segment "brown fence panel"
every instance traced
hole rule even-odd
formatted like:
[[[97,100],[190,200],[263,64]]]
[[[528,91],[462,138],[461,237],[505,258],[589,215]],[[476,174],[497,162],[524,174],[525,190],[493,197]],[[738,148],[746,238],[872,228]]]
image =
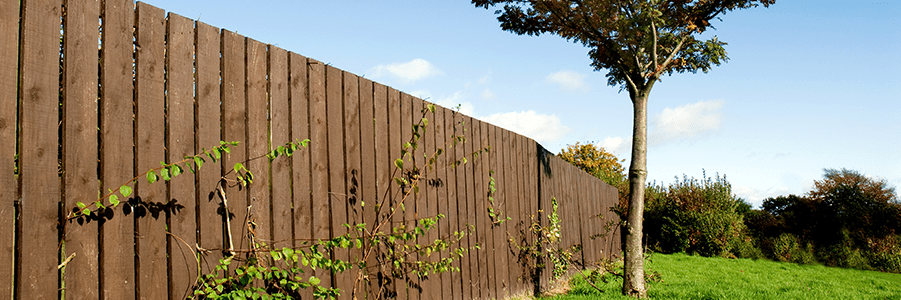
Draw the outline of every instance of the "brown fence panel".
[[[77,201],[86,204],[95,202],[99,190],[97,172],[97,102],[98,83],[97,64],[99,57],[97,50],[99,30],[96,23],[99,18],[99,2],[93,1],[69,2],[64,20],[64,27],[67,33],[63,44],[64,60],[63,121],[64,133],[62,141],[64,179],[63,184],[66,207],[72,208],[77,207]],[[98,229],[96,221],[87,223],[67,223],[65,227],[65,256],[76,255],[66,266],[64,273],[66,296],[74,298],[97,298],[99,285],[97,270],[98,266]],[[69,214],[71,210],[64,210],[63,214]],[[7,188],[15,185],[2,185]]]
[[[287,51],[269,44],[269,60],[268,65],[270,108],[270,144],[270,149],[275,149],[292,140],[290,136],[291,128],[289,101],[288,72],[288,62]],[[271,222],[272,230],[270,246],[274,248],[293,247],[293,235],[292,212],[293,204],[291,194],[291,159],[280,155],[271,162]],[[298,149],[303,153],[307,153],[306,149]]]
[[[464,200],[466,204],[460,208],[465,212],[461,217],[463,216],[467,227],[477,225],[476,220],[474,204],[475,198],[473,160],[471,153],[473,152],[472,133],[471,128],[472,118],[461,114],[462,122],[461,131],[465,138],[465,142],[461,146],[465,160],[458,168],[464,173],[465,179],[465,196]],[[468,284],[472,292],[472,299],[476,299],[480,298],[480,293],[478,286],[480,274],[478,260],[478,251],[473,248],[477,245],[476,232],[467,235],[467,241],[470,251],[466,254],[469,261],[470,274],[468,280],[464,279],[464,284]]]
[[[342,93],[343,71],[328,65],[326,65],[326,90],[328,139],[329,167],[329,200],[331,211],[331,237],[335,237],[346,233],[346,228],[342,225],[347,223],[347,205],[345,157],[344,115]],[[333,274],[334,279],[333,286],[346,291],[352,282],[347,273]],[[344,249],[337,249],[332,254],[332,259],[348,260],[348,251]]]
[[[393,163],[396,159],[401,158],[402,138],[401,131],[402,129],[400,120],[401,116],[401,96],[400,92],[392,88],[388,88],[387,104],[387,117],[389,138],[387,146],[388,148],[388,159],[387,163],[390,176],[389,179],[389,197],[387,203],[384,204],[390,212],[390,221],[385,229],[388,232],[392,232],[392,228],[403,223],[404,214],[401,210],[399,204],[403,196],[403,189],[394,182],[395,178],[403,178],[403,170],[395,167]],[[406,299],[405,282],[392,279],[391,283],[384,288],[397,294],[399,299]],[[387,264],[392,263],[391,261],[385,261],[381,263]],[[399,297],[403,294],[403,298]]]
[[[463,230],[459,223],[458,208],[457,201],[458,197],[456,169],[454,165],[457,158],[457,148],[452,140],[455,139],[456,134],[455,129],[455,118],[456,113],[449,109],[443,109],[444,115],[444,128],[445,140],[450,142],[445,149],[445,157],[446,187],[447,197],[445,201],[447,206],[447,214],[448,235],[454,232]],[[462,295],[462,272],[453,272],[449,274],[451,281],[450,295]],[[451,267],[461,269],[461,260],[458,256],[453,256],[453,262]],[[462,247],[463,243],[454,245],[457,247]]]
[[[475,237],[476,244],[480,246],[475,252],[479,266],[477,270],[479,277],[477,288],[482,299],[490,299],[490,292],[491,288],[488,284],[489,271],[488,268],[488,252],[485,246],[486,242],[485,237],[487,231],[490,227],[488,220],[487,208],[486,204],[488,200],[486,194],[487,190],[487,179],[488,171],[484,168],[487,157],[486,153],[479,151],[484,148],[481,130],[483,122],[473,118],[470,123],[471,139],[466,141],[471,144],[474,154],[470,161],[471,166],[474,171],[473,175],[474,193],[474,207],[471,213],[475,219],[474,225],[477,230]]]
[[[196,22],[195,52],[196,86],[196,109],[195,114],[196,126],[194,154],[202,154],[204,149],[209,149],[218,145],[221,139],[220,103],[221,99],[220,72],[220,38],[219,29],[201,22]],[[203,251],[201,258],[201,273],[208,274],[214,269],[222,256],[222,251],[226,242],[223,229],[224,223],[224,217],[218,213],[221,200],[215,196],[216,186],[219,181],[222,168],[219,161],[206,160],[203,166],[196,170],[197,181],[197,207],[199,239],[199,247],[208,251]],[[240,145],[231,150],[239,151]]]
[[[0,5],[0,57],[0,140],[13,142],[16,138],[17,120],[17,82],[19,22],[20,1],[2,1]],[[14,171],[15,165],[16,143],[10,142],[4,142],[0,147],[0,186],[6,187],[0,190],[0,283],[0,297],[7,295],[12,296],[14,277],[14,269],[13,260],[15,253],[15,204],[17,197],[17,185]]]
[[[26,299],[48,299],[56,296],[57,292],[48,287],[57,287],[57,231],[56,227],[60,190],[57,166],[57,133],[59,89],[59,63],[57,54],[59,50],[60,1],[31,1],[23,13],[20,82],[21,123],[20,148],[29,150],[20,152],[21,205],[20,210],[20,257],[17,261],[19,273],[19,296]]]
[[[166,160],[164,148],[159,145],[165,145],[164,117],[165,109],[164,65],[165,61],[165,16],[163,10],[138,1],[136,19],[136,41],[140,48],[136,52],[135,108],[136,137],[135,148],[138,174],[160,166],[160,162]],[[167,298],[167,266],[165,213],[158,208],[168,203],[166,185],[161,183],[150,184],[146,181],[138,180],[135,187],[137,197],[140,199],[134,213],[136,220],[135,237],[138,266],[137,274],[138,296],[142,298],[153,299]]]
[[[117,189],[117,185],[134,176],[133,155],[133,85],[132,81],[133,63],[133,43],[134,9],[133,2],[129,0],[103,1],[103,17],[101,60],[101,97],[100,101],[101,137],[101,190]],[[113,218],[100,222],[101,240],[100,266],[101,278],[101,297],[105,299],[131,299],[135,298],[134,233],[134,219],[130,216],[126,216],[119,210],[113,210]]]
[[[179,15],[169,13],[167,33],[167,53],[166,62],[168,75],[167,86],[168,135],[167,140],[168,156],[167,161],[171,163],[184,160],[185,156],[193,155],[195,143],[194,128],[194,73],[193,69],[194,45],[194,25],[192,21]],[[169,238],[169,282],[170,288],[169,299],[183,299],[188,296],[193,282],[197,277],[196,257],[193,253],[197,232],[195,180],[194,173],[186,170],[169,184],[169,198],[181,209],[170,211],[169,227],[172,234]]]
[[[310,121],[310,150],[312,170],[311,178],[312,194],[312,225],[313,232],[311,237],[315,240],[330,238],[330,206],[329,201],[331,197],[329,193],[328,137],[326,91],[325,72],[325,65],[319,61],[308,60],[310,109],[309,113]],[[316,269],[312,274],[321,280],[321,285],[326,287],[331,286],[332,278],[331,274],[320,269]]]
[[[457,164],[453,169],[455,173],[456,191],[456,200],[458,221],[458,225],[461,230],[466,229],[471,223],[469,219],[469,213],[466,202],[467,201],[466,166],[463,162],[466,157],[466,153],[465,149],[466,143],[458,143],[453,147]],[[473,299],[472,284],[473,272],[470,257],[470,251],[466,251],[460,259],[460,263],[462,284],[462,297],[469,299]],[[458,136],[465,136],[464,128],[466,116],[460,113],[454,113],[454,134]],[[461,246],[471,250],[472,245],[469,239],[471,235],[468,232],[461,242]]]
[[[221,56],[221,99],[222,121],[221,128],[222,140],[227,142],[236,141],[242,142],[236,147],[232,147],[230,154],[222,156],[221,162],[223,173],[230,171],[236,163],[245,161],[247,157],[246,116],[245,38],[233,32],[226,30],[221,30],[222,51]],[[230,226],[226,233],[232,239],[227,241],[228,245],[239,251],[249,250],[246,236],[247,198],[247,190],[229,186],[225,191]],[[243,258],[246,254],[238,253],[236,257]],[[229,269],[232,270],[236,267],[234,263]]]
[[[454,227],[450,221],[448,187],[448,170],[447,165],[449,161],[448,144],[448,139],[445,131],[448,123],[445,116],[448,110],[440,106],[436,106],[435,115],[433,120],[436,145],[436,150],[441,149],[441,154],[436,157],[434,176],[437,180],[436,193],[437,198],[435,202],[437,204],[439,213],[443,214],[445,218],[439,220],[437,231],[441,239],[450,239],[453,235]],[[444,272],[439,275],[440,279],[440,290],[442,295],[453,295],[452,281],[453,273]],[[446,252],[444,253],[439,253],[441,259],[452,257],[452,253]]]
[[[418,218],[434,218],[439,212],[438,208],[437,189],[433,184],[435,177],[434,164],[430,164],[431,160],[434,156],[436,150],[435,137],[435,128],[440,126],[435,123],[435,113],[428,111],[428,103],[417,99],[417,104],[420,110],[426,112],[422,115],[428,122],[424,129],[424,133],[421,139],[420,145],[421,151],[424,155],[419,155],[423,159],[418,166],[421,171],[420,192],[421,198]],[[441,299],[441,283],[439,275],[429,272],[423,283],[423,294],[420,296],[425,299]],[[420,240],[420,245],[426,247],[432,244],[438,237],[438,227],[431,227]],[[438,253],[430,253],[425,257],[421,257],[422,260],[431,263],[437,262]],[[445,220],[439,220],[440,223]]]
[[[376,135],[376,123],[375,119],[377,114],[374,110],[374,91],[373,82],[364,78],[359,78],[361,139],[360,143],[361,157],[361,168],[357,178],[361,186],[358,198],[358,221],[366,225],[366,230],[373,230],[376,225],[375,209],[379,193],[377,181],[381,174],[377,172],[376,145],[381,136]],[[373,286],[365,281],[355,281],[355,286],[358,290],[355,295],[366,300],[371,295]],[[364,250],[371,245],[367,242],[362,250],[355,252],[367,265],[367,270],[371,271],[375,265],[374,257]],[[376,277],[369,277],[372,282],[376,282]]]
[[[479,191],[482,198],[478,213],[482,218],[482,226],[479,234],[479,238],[483,251],[486,262],[483,266],[485,275],[482,284],[486,290],[482,295],[490,299],[497,299],[498,297],[495,281],[497,270],[494,247],[494,220],[488,215],[488,207],[494,208],[491,198],[496,197],[490,191],[490,186],[493,180],[492,157],[493,153],[498,150],[489,139],[489,133],[493,128],[490,124],[478,121],[480,145],[480,149],[488,149],[487,152],[483,152],[478,162],[482,171],[480,176],[483,182],[482,189]]]
[[[293,245],[298,248],[307,246],[313,237],[313,217],[311,176],[312,172],[311,159],[311,148],[299,148],[291,158],[292,166],[293,201],[294,213],[293,217],[294,225]],[[290,68],[289,104],[291,113],[291,141],[303,140],[311,138],[311,128],[309,88],[308,74],[309,68],[307,58],[294,53],[288,53]],[[305,289],[300,295],[305,298],[312,298],[312,289]],[[304,267],[305,274],[313,274],[310,268]]]
[[[360,112],[361,106],[359,96],[359,77],[348,72],[343,72],[343,97],[344,147],[343,151],[345,162],[345,191],[335,191],[345,195],[337,198],[344,203],[345,222],[333,229],[338,234],[347,234],[350,230],[344,224],[354,225],[362,222],[359,203],[360,199],[360,180],[362,164],[360,143],[361,139]],[[341,298],[351,299],[355,276],[358,269],[352,268],[343,273],[342,293]],[[350,248],[346,252],[348,262],[356,261],[361,252],[356,248]]]
[[[253,183],[247,187],[249,209],[248,224],[253,235],[253,240],[248,241],[247,248],[264,243],[269,244],[271,237],[271,205],[269,189],[270,180],[269,175],[269,163],[267,157],[254,159],[263,155],[269,151],[269,104],[267,92],[267,48],[265,44],[250,38],[246,38],[246,105],[246,121],[247,139],[246,146],[248,159],[252,159],[244,164],[253,176]],[[242,206],[236,206],[235,209],[246,209]],[[226,169],[234,164],[225,164]],[[240,232],[243,236],[245,231]]]

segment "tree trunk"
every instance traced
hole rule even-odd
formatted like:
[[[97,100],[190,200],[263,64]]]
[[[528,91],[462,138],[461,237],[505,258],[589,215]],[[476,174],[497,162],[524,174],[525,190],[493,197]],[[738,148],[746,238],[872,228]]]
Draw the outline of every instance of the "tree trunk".
[[[643,231],[643,218],[645,194],[645,185],[647,174],[646,164],[647,144],[647,100],[650,87],[629,93],[632,99],[634,111],[632,151],[631,161],[629,171],[630,198],[625,230],[624,279],[622,290],[623,295],[641,298],[647,297],[647,292],[645,279],[642,241]]]

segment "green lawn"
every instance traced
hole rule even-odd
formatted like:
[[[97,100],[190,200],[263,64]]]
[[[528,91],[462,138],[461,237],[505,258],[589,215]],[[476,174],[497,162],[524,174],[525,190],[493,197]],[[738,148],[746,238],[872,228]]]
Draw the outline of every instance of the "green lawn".
[[[896,274],[835,268],[813,265],[800,265],[762,260],[710,258],[680,254],[666,255],[655,253],[647,267],[662,274],[662,282],[649,282],[649,297],[653,299],[901,299],[901,274]],[[620,295],[621,279],[605,283],[599,281],[598,286],[604,289],[604,293],[597,292],[580,278],[575,278],[571,284],[571,289],[568,294],[542,299],[568,300],[573,299],[631,299]]]

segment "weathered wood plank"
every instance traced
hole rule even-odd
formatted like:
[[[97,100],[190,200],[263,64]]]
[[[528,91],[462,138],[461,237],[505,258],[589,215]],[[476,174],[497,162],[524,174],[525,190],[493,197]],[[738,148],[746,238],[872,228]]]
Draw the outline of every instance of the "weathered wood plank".
[[[434,130],[436,145],[436,151],[440,150],[442,153],[436,157],[434,175],[437,181],[436,190],[436,202],[439,214],[444,214],[445,218],[439,220],[437,231],[440,238],[448,240],[451,237],[456,225],[451,226],[448,202],[448,185],[447,172],[448,155],[450,155],[447,151],[447,138],[445,132],[447,122],[445,116],[447,109],[436,105],[434,117],[431,121],[434,125],[433,132]],[[440,274],[440,290],[442,295],[454,296],[451,281],[454,272],[445,272]],[[451,251],[440,253],[439,259],[449,258],[453,255]],[[455,248],[458,245],[450,245]]]
[[[293,214],[294,229],[293,244],[295,248],[300,248],[308,244],[312,238],[313,216],[311,180],[312,169],[310,160],[311,154],[311,148],[299,148],[291,158],[293,194],[294,216]],[[290,68],[289,83],[290,128],[292,141],[303,140],[311,138],[310,127],[310,104],[308,82],[308,71],[307,58],[289,51],[288,57]],[[300,295],[305,299],[313,297],[311,289],[305,289]],[[312,274],[312,270],[308,267],[304,269],[305,274]]]
[[[361,139],[360,143],[361,157],[361,168],[358,177],[360,181],[359,208],[358,216],[355,220],[366,225],[366,230],[372,230],[375,225],[375,213],[374,208],[378,200],[377,181],[379,175],[376,170],[376,140],[375,129],[374,95],[373,82],[364,78],[359,78]],[[365,281],[355,282],[355,296],[365,299],[370,293],[371,286]],[[369,268],[375,265],[374,255],[369,260],[364,248],[356,252],[359,257],[366,262]],[[366,235],[358,235],[364,237]]]
[[[346,175],[344,122],[343,95],[343,71],[328,65],[325,68],[326,79],[325,84],[327,112],[328,141],[329,187],[329,195],[328,199],[331,211],[331,237],[339,236],[346,233],[346,228],[342,225],[347,223],[347,194]],[[332,287],[339,288],[343,291],[348,291],[348,284],[350,276],[346,273],[333,274]],[[337,249],[332,252],[332,258],[347,261],[349,252],[345,249]],[[343,296],[349,293],[342,293]]]
[[[457,201],[459,193],[457,187],[457,169],[453,167],[457,159],[457,149],[459,148],[454,146],[455,133],[455,117],[457,113],[449,109],[443,109],[444,113],[444,130],[445,140],[448,144],[445,147],[445,159],[443,165],[446,171],[446,176],[447,196],[445,201],[447,206],[447,220],[448,228],[446,236],[451,237],[453,232],[457,232],[463,230],[459,223],[458,210],[459,206]],[[448,294],[462,298],[462,273],[459,271],[448,273],[452,283]],[[452,256],[453,260],[452,267],[458,269],[462,269],[460,257]],[[462,247],[462,244],[454,244],[454,247]]]
[[[361,198],[361,173],[362,165],[360,144],[361,140],[360,103],[359,77],[348,72],[343,72],[343,102],[344,142],[345,176],[344,180],[345,186],[344,197],[340,197],[345,202],[345,223],[354,226],[362,221],[360,202]],[[352,299],[354,291],[354,280],[359,269],[354,268],[346,271],[342,274],[341,283],[343,292],[339,298]],[[360,249],[352,248],[346,251],[347,262],[355,262],[361,255]],[[349,229],[342,225],[334,229],[341,235],[349,233]]]
[[[134,140],[133,123],[133,54],[134,4],[131,0],[102,1],[103,26],[102,30],[101,69],[101,174],[102,190],[115,189],[117,185],[135,176],[133,149]],[[100,223],[101,231],[101,270],[101,299],[135,299],[134,232],[134,219],[130,216],[125,216],[121,210],[114,210],[113,218]]]
[[[490,185],[492,181],[494,171],[491,168],[491,157],[492,153],[495,149],[489,140],[489,132],[491,128],[490,124],[478,120],[480,149],[487,149],[480,157],[477,163],[479,164],[482,171],[480,177],[483,183],[480,191],[483,198],[480,200],[481,204],[479,213],[482,219],[481,223],[482,225],[479,238],[483,251],[483,256],[486,260],[486,264],[482,264],[485,273],[483,286],[486,290],[482,295],[488,299],[497,299],[497,290],[495,286],[496,268],[496,262],[494,248],[493,221],[488,212],[488,208],[492,206],[490,197],[494,197],[490,192]]]
[[[388,213],[385,230],[392,233],[393,228],[403,223],[404,216],[399,204],[403,196],[403,190],[395,182],[395,178],[403,178],[403,170],[395,167],[393,162],[400,157],[402,143],[401,130],[401,105],[400,101],[401,97],[399,91],[392,88],[388,88],[388,93],[387,100],[389,135],[388,146],[388,161],[387,161],[389,173],[389,194],[386,205]],[[391,281],[384,287],[389,295],[393,295],[400,299],[406,299],[405,284],[401,279],[390,278]],[[384,272],[390,271],[392,261],[384,261],[380,264],[385,264]],[[390,272],[385,276],[390,277]]]
[[[266,154],[269,150],[269,101],[267,93],[267,45],[247,37],[246,42],[246,89],[247,97],[246,101],[247,133],[247,158],[253,158]],[[253,175],[253,183],[248,186],[249,204],[251,206],[249,220],[254,240],[248,242],[256,245],[269,244],[272,238],[271,223],[272,204],[270,200],[269,185],[269,162],[267,158],[261,158],[246,162],[245,165]]]
[[[456,202],[458,219],[458,227],[462,230],[468,228],[469,222],[467,206],[467,187],[465,165],[461,164],[466,156],[465,142],[461,142],[456,144],[453,148],[456,164],[454,168],[457,194],[455,199],[451,197],[452,205]],[[472,299],[473,297],[471,281],[473,277],[469,252],[467,251],[460,259],[460,264],[462,284],[462,297],[468,299]],[[459,112],[455,112],[453,118],[454,126],[453,133],[458,136],[465,137],[465,133],[464,129],[466,116]],[[468,232],[461,242],[461,246],[468,249],[472,247],[469,239],[470,235]]]
[[[197,125],[194,150],[194,154],[202,154],[204,149],[209,149],[218,145],[221,139],[220,102],[222,98],[220,82],[220,33],[219,29],[198,21],[196,27],[196,90],[196,106],[195,117]],[[225,222],[224,216],[219,214],[220,200],[215,195],[216,186],[220,178],[222,170],[221,161],[206,160],[205,164],[196,171],[197,181],[197,207],[200,217],[198,221],[199,241],[199,247],[210,250],[201,254],[201,271],[204,275],[212,272],[222,256],[222,250],[227,248],[223,229]]]
[[[433,218],[439,214],[439,201],[437,197],[438,188],[435,184],[436,174],[435,170],[436,166],[433,159],[437,149],[435,140],[436,132],[436,128],[441,128],[440,124],[435,123],[435,113],[429,110],[430,103],[424,101],[420,101],[421,109],[425,112],[425,116],[428,125],[424,127],[425,131],[422,140],[421,147],[424,153],[428,158],[424,162],[420,163],[424,178],[421,184],[420,192],[424,192],[423,204],[426,209],[423,213],[420,213],[420,218]],[[421,298],[430,299],[442,299],[440,274],[434,274],[430,272],[427,277],[424,283],[424,293]],[[420,238],[420,244],[426,246],[430,245],[439,238],[437,227],[433,227],[428,230],[423,238]],[[438,253],[432,253],[423,259],[430,263],[434,263],[438,262]],[[440,223],[445,220],[439,220]]]
[[[465,188],[465,205],[460,207],[465,210],[464,219],[467,226],[477,226],[476,219],[477,212],[474,205],[476,192],[474,184],[473,152],[474,152],[473,142],[472,125],[472,118],[468,116],[462,115],[463,122],[460,126],[466,142],[462,144],[464,159],[463,164],[459,166],[462,170],[464,174]],[[464,284],[468,284],[471,291],[471,297],[474,299],[480,299],[479,281],[480,271],[478,257],[478,250],[474,249],[477,244],[477,231],[466,236],[469,250],[466,254],[469,261],[470,277]]]
[[[18,61],[20,1],[2,1],[0,5],[0,53],[4,53],[0,58],[0,140],[13,142],[16,138],[17,117]],[[18,198],[17,184],[14,171],[15,165],[16,143],[6,142],[0,145],[0,186],[9,187],[0,189],[0,283],[0,295],[8,295],[12,299],[14,266],[13,261],[15,253],[15,204]]]
[[[136,152],[137,172],[143,172],[160,166],[160,162],[165,161],[165,132],[160,127],[165,121],[165,88],[164,84],[165,56],[165,16],[163,10],[138,1],[136,8],[136,43],[141,46],[136,50],[135,63],[135,94]],[[136,281],[138,297],[148,299],[162,299],[168,297],[166,235],[165,212],[157,211],[154,205],[163,205],[168,202],[165,182],[150,184],[145,181],[137,180],[135,194],[140,200],[134,215],[136,219],[135,238],[138,268]]]
[[[166,63],[168,76],[167,80],[168,142],[168,163],[184,160],[185,156],[193,155],[195,146],[194,121],[194,25],[192,20],[169,12],[167,34],[168,40],[166,44],[167,50]],[[184,169],[184,172],[169,183],[169,198],[181,208],[170,213],[169,226],[172,236],[168,237],[169,249],[169,282],[170,288],[169,299],[184,299],[190,295],[190,289],[197,277],[197,262],[192,250],[197,243],[196,195],[194,173]]]
[[[227,30],[221,30],[221,103],[221,140],[228,142],[237,141],[242,144],[232,148],[230,154],[222,156],[221,162],[223,174],[233,169],[234,163],[243,162],[249,157],[247,152],[246,121],[246,101],[245,52],[246,46],[245,37]],[[248,250],[249,242],[246,237],[247,227],[246,223],[248,200],[247,190],[234,187],[224,189],[230,221],[230,227],[225,233],[233,239],[225,242],[228,246],[233,246],[235,250]],[[240,258],[245,257],[245,254],[236,254]],[[229,268],[234,270],[234,265]],[[229,177],[232,181],[235,177]]]
[[[99,57],[97,50],[99,30],[97,24],[100,12],[99,1],[89,1],[69,2],[64,20],[65,35],[63,48],[64,54],[63,124],[64,128],[64,136],[62,141],[64,178],[63,184],[66,206],[64,213],[68,213],[80,203],[89,204],[96,200],[99,189],[97,171],[98,152],[97,113],[98,80],[97,65]],[[65,257],[74,254],[80,259],[70,261],[64,270],[65,297],[84,299],[99,297],[98,262],[99,249],[98,240],[98,228],[96,222],[81,223],[71,222],[65,225]]]
[[[317,240],[330,238],[330,212],[329,167],[328,158],[329,160],[326,91],[325,64],[309,59],[308,64],[309,77],[310,117],[310,148],[312,168],[311,181],[313,191],[312,196],[313,228],[312,239]],[[332,278],[331,274],[320,269],[313,272],[316,277],[322,280],[321,285],[327,287],[332,286]]]
[[[292,140],[290,134],[291,127],[289,101],[289,87],[288,76],[289,68],[287,51],[269,44],[269,87],[271,125],[270,123],[271,149],[275,149]],[[269,244],[272,248],[292,247],[293,233],[292,215],[293,203],[291,195],[291,159],[280,155],[271,162],[271,200],[272,240]],[[300,149],[301,152],[307,153],[306,149]]]
[[[56,297],[57,292],[47,287],[58,287],[56,264],[58,260],[56,226],[60,193],[57,165],[57,133],[59,94],[58,86],[59,76],[59,53],[60,1],[47,1],[28,2],[23,13],[20,80],[21,88],[20,98],[21,124],[20,148],[29,150],[20,152],[20,182],[21,186],[20,221],[20,257],[17,261],[19,265],[18,296],[24,299],[48,299]]]
[[[388,110],[388,91],[387,87],[378,83],[373,83],[373,105],[375,161],[376,183],[376,198],[371,200],[373,205],[365,208],[364,216],[367,221],[367,230],[374,232],[388,232],[391,222],[390,218],[386,218],[390,203],[391,195],[391,187],[394,183],[391,179],[392,165],[389,155],[389,143],[390,145]],[[377,245],[370,245],[371,249],[367,261],[370,277],[368,278],[370,290],[367,296],[371,299],[385,296],[387,284],[379,280],[379,274],[384,275],[385,265],[380,265],[377,256],[380,252],[376,250]]]

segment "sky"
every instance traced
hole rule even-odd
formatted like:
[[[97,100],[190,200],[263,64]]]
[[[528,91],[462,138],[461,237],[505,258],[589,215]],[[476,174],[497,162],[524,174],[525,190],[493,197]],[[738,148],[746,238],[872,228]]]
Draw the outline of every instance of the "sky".
[[[729,61],[705,74],[676,74],[656,84],[649,98],[648,180],[668,185],[681,177],[726,176],[735,194],[757,207],[765,198],[791,194],[802,195],[812,190],[814,180],[822,180],[824,168],[855,170],[896,187],[901,186],[901,22],[901,1],[779,0],[774,6],[729,12],[713,24],[717,29],[706,34],[726,42]],[[553,35],[520,36],[501,30],[493,10],[476,8],[467,1],[384,0],[380,1],[309,1],[149,0],[150,5],[310,57],[446,107],[457,107],[466,114],[530,137],[554,153],[573,143],[596,143],[624,160],[628,168],[632,127],[632,106],[627,93],[606,84],[605,70],[594,71],[587,55],[589,49]]]

